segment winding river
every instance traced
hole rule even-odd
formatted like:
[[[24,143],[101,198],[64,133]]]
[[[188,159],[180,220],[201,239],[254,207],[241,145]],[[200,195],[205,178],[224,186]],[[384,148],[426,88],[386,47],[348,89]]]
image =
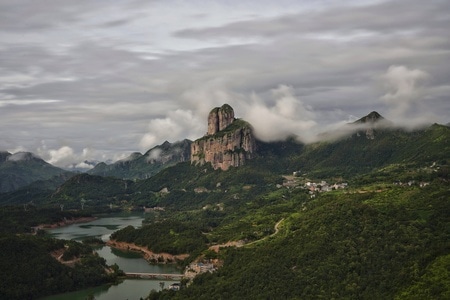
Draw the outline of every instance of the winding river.
[[[67,293],[42,298],[42,300],[74,300],[85,299],[89,296],[94,296],[96,300],[110,300],[137,299],[144,298],[149,294],[152,289],[157,290],[161,289],[160,283],[164,281],[164,286],[167,287],[174,281],[134,279],[126,279],[117,285],[108,285]],[[105,216],[88,223],[78,224],[72,224],[68,226],[47,230],[53,237],[61,239],[66,239],[81,240],[87,237],[98,237],[107,242],[112,232],[130,225],[136,227],[140,227],[144,218],[143,214],[122,213],[122,214]],[[138,254],[130,252],[125,252],[105,246],[96,250],[99,255],[106,259],[108,265],[116,264],[125,272],[161,273],[168,274],[178,274],[181,272],[173,265],[151,265]]]

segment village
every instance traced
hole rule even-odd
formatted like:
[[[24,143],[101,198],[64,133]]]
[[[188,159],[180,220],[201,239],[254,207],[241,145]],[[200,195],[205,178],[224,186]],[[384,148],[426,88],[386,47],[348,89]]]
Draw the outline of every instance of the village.
[[[309,181],[303,182],[306,180],[300,178],[300,171],[296,171],[291,175],[287,175],[283,176],[285,180],[284,180],[282,185],[278,184],[277,187],[279,188],[284,187],[289,189],[296,188],[303,188],[309,192],[311,199],[315,197],[317,193],[328,192],[335,190],[344,189],[348,187],[348,183],[344,182],[340,182],[332,184],[329,183],[324,180],[321,180],[317,182]]]

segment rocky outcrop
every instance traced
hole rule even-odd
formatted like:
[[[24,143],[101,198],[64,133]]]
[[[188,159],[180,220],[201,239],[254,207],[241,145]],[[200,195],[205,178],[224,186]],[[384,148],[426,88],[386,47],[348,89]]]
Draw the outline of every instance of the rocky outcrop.
[[[356,132],[357,137],[358,136],[365,135],[367,139],[371,139],[371,140],[375,139],[375,129],[384,128],[389,127],[393,125],[392,122],[388,121],[377,112],[375,111],[374,111],[352,123],[353,124],[359,127],[361,131]]]
[[[191,146],[191,163],[200,164],[211,163],[214,169],[218,169],[227,170],[230,166],[237,167],[243,165],[245,161],[254,157],[256,149],[256,141],[253,132],[252,126],[248,123],[240,119],[235,119],[232,107],[226,104],[221,107],[217,107],[212,110],[208,117],[208,131],[205,136],[193,142]]]
[[[232,107],[228,104],[224,104],[221,108],[217,107],[212,110],[209,114],[208,119],[208,130],[207,135],[213,135],[218,132],[228,127],[235,120],[234,115],[234,111]]]

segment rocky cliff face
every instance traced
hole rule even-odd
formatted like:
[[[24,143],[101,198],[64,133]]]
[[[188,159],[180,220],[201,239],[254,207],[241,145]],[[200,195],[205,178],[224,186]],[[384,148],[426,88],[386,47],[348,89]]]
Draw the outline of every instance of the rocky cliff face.
[[[208,119],[208,130],[207,135],[213,135],[219,131],[223,130],[229,126],[235,120],[234,115],[234,111],[232,107],[228,104],[224,104],[221,108],[217,107],[212,110],[209,114]]]
[[[221,107],[214,108],[210,113],[208,117],[208,133],[203,137],[193,142],[191,146],[191,163],[202,164],[210,162],[214,169],[218,169],[227,170],[230,166],[237,167],[243,165],[245,161],[254,157],[256,149],[256,141],[253,134],[253,130],[250,124],[242,120],[234,118],[234,112],[231,106],[226,104]]]

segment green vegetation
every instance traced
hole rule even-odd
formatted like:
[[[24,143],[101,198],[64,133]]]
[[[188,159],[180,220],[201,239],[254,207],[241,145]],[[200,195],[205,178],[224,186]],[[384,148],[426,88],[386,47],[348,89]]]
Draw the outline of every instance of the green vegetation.
[[[151,295],[150,299],[173,299],[219,299],[223,298],[238,299],[284,298],[291,299],[333,298],[338,299],[391,299],[397,296],[406,299],[420,288],[424,299],[445,299],[450,287],[447,268],[450,243],[449,190],[449,184],[441,182],[425,188],[411,187],[400,187],[382,192],[356,193],[351,194],[340,192],[326,193],[317,199],[306,202],[301,195],[291,194],[292,208],[286,215],[279,233],[269,239],[237,249],[230,249],[221,254],[225,263],[216,273],[199,275],[189,287],[175,294],[165,292]]]
[[[0,248],[2,249],[0,257],[0,265],[2,269],[0,276],[0,299],[32,299],[43,296],[117,281],[117,273],[108,274],[105,270],[107,266],[104,259],[92,254],[92,248],[73,241],[64,241],[47,238],[30,236],[0,235]],[[50,253],[61,249],[65,251],[62,257],[62,261],[76,259],[72,268],[57,261]]]
[[[0,234],[17,233],[32,233],[32,228],[41,224],[55,224],[67,220],[91,216],[89,213],[80,211],[60,211],[60,209],[46,208],[41,208],[31,205],[24,206],[8,206],[0,207]]]
[[[121,230],[114,233],[110,238],[120,241],[135,243],[139,245],[145,246],[157,253],[165,252],[173,254],[181,254],[199,252],[204,249],[206,240],[197,222],[182,222],[170,220],[165,220],[160,222],[145,226],[139,229],[129,226]]]
[[[20,152],[12,155],[6,152],[0,152],[0,193],[4,193],[14,191],[20,188],[28,185],[38,180],[47,180],[61,176],[67,178],[71,176],[70,172],[65,171],[50,164],[28,152]]]
[[[163,169],[172,166],[179,162],[189,160],[191,141],[186,139],[182,141],[173,143],[166,142],[151,149],[142,155],[139,153],[134,153],[124,160],[118,161],[109,165],[102,163],[97,165],[91,170],[87,172],[92,175],[111,176],[118,178],[131,179],[143,179],[148,178],[156,174]]]
[[[52,207],[62,204],[79,212],[82,199],[89,210],[104,211],[109,204],[122,209],[152,208],[142,228],[127,227],[113,234],[112,238],[145,246],[156,252],[190,253],[189,259],[181,263],[186,265],[197,258],[220,259],[223,265],[215,272],[198,275],[190,285],[178,292],[168,291],[151,293],[149,299],[429,299],[447,299],[449,294],[450,207],[449,196],[450,128],[434,124],[425,130],[406,132],[398,130],[376,130],[374,140],[366,139],[364,135],[354,135],[340,141],[301,145],[293,139],[276,143],[258,143],[258,156],[241,167],[225,171],[212,169],[211,165],[193,166],[188,161],[165,169],[149,179],[133,181],[82,174],[73,177],[51,193],[38,194],[40,201],[28,207],[4,207],[2,212],[2,240],[10,242],[12,247],[26,243],[46,262],[68,282],[78,276],[74,270],[66,280],[66,267],[48,255],[54,249],[61,249],[61,244],[40,237],[7,235],[28,232],[30,226],[70,216],[50,209],[46,221],[44,203]],[[348,188],[319,193],[301,187],[305,181],[348,182]],[[68,248],[60,259],[69,261],[82,257],[93,259],[83,245],[63,242]],[[94,267],[79,268],[81,275],[92,279],[80,280],[84,285],[95,284],[108,278],[93,279]],[[299,186],[283,187],[283,176],[300,170],[300,176],[294,178]],[[217,253],[208,248],[231,242],[240,242],[241,247],[224,248]],[[49,291],[59,291],[61,284],[37,281]],[[27,194],[22,191],[8,195],[18,203],[28,203],[22,200]],[[13,298],[18,296],[8,289],[4,290]],[[37,290],[31,283],[30,288],[29,294]],[[5,270],[10,266],[4,257]],[[78,288],[76,284],[66,284],[71,288]]]
[[[11,206],[0,208],[0,266],[3,271],[0,275],[0,299],[33,299],[38,297],[102,284],[115,282],[119,273],[113,268],[113,272],[107,273],[105,260],[93,254],[93,249],[85,243],[84,244],[73,241],[59,240],[47,237],[44,231],[39,230],[32,236],[32,228],[40,224],[53,224],[82,217],[86,217],[90,215],[84,212],[64,211],[48,208],[38,208],[32,204],[25,207]]]
[[[439,257],[428,266],[424,273],[413,285],[408,287],[405,291],[400,293],[396,298],[397,299],[419,300],[420,299],[450,299],[450,255],[446,255]]]

